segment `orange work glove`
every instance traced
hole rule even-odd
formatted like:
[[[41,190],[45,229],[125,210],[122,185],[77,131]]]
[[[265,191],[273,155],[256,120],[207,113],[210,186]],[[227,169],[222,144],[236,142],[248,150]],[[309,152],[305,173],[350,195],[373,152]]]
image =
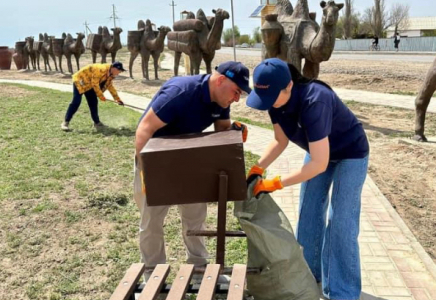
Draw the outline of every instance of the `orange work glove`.
[[[258,181],[254,187],[253,195],[256,197],[263,193],[270,193],[283,188],[283,187],[280,176],[278,176],[271,180],[265,179],[263,179]]]
[[[101,101],[106,102],[106,98],[104,97],[100,98]]]
[[[264,174],[264,169],[256,165],[254,165],[250,170],[247,176],[247,186],[252,182],[258,178],[262,178],[263,172]]]
[[[144,173],[141,169],[140,173],[141,181],[142,189],[142,193],[145,194],[146,194],[146,187],[144,179]]]
[[[248,134],[248,129],[246,125],[237,121],[236,121],[232,123],[231,128],[233,130],[243,131],[242,132],[242,138],[244,143],[246,142]]]

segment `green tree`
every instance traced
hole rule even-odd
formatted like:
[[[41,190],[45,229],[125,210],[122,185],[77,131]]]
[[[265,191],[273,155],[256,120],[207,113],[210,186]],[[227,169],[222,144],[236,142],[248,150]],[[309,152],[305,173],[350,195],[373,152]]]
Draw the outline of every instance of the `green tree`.
[[[241,35],[238,40],[238,44],[239,44],[248,43],[246,44],[250,43],[250,38],[248,34],[244,34],[246,35]]]
[[[226,46],[233,46],[233,34],[232,36],[233,31],[232,28],[228,28],[223,31],[222,36],[223,44]],[[235,43],[238,44],[238,41],[240,36],[240,32],[238,27],[236,26],[234,27],[235,33]]]
[[[262,42],[262,38],[260,30],[260,27],[257,27],[253,29],[252,37],[252,41],[255,43],[260,43]]]

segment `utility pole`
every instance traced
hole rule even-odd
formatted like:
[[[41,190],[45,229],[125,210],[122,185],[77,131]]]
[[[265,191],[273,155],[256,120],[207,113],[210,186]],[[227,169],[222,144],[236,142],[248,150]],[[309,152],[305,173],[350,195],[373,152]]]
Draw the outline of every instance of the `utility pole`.
[[[232,22],[232,31],[233,47],[234,57],[234,61],[236,61],[236,56],[235,39],[234,18],[233,1],[234,0],[231,0],[231,6]]]
[[[114,28],[116,28],[116,19],[119,19],[116,14],[115,7],[114,3],[113,5],[113,13],[111,17],[109,18],[112,19],[113,19],[114,23]]]
[[[174,7],[178,5],[174,4],[174,1],[172,0],[172,4],[169,4],[169,6],[172,6],[172,11],[173,25],[175,22],[175,18]]]
[[[89,33],[93,33],[92,32],[88,25],[90,25],[85,19],[85,23],[83,24],[85,27],[85,34],[87,39],[88,35],[88,30],[89,32]]]

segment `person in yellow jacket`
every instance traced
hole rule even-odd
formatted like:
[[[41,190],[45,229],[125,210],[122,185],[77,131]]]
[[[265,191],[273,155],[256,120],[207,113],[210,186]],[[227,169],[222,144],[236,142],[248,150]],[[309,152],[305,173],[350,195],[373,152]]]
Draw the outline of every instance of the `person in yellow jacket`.
[[[107,101],[103,93],[106,89],[109,90],[115,101],[120,105],[124,104],[120,99],[112,83],[113,79],[119,75],[119,73],[125,71],[121,62],[116,61],[111,64],[91,64],[81,69],[73,75],[73,98],[67,110],[64,121],[61,125],[61,129],[65,131],[70,131],[69,123],[80,106],[83,94],[86,96],[92,119],[94,122],[94,127],[98,129],[104,126],[99,120],[98,111],[98,101],[97,97],[102,101]]]

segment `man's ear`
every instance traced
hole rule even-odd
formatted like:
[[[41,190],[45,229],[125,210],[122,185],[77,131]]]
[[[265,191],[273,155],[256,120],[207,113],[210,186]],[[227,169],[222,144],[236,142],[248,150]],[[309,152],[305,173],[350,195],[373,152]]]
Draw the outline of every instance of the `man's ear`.
[[[221,74],[220,74],[217,79],[217,85],[220,86],[221,86],[224,81],[226,77],[227,76],[225,76]]]
[[[292,89],[293,85],[293,82],[292,79],[286,88],[289,93]]]

